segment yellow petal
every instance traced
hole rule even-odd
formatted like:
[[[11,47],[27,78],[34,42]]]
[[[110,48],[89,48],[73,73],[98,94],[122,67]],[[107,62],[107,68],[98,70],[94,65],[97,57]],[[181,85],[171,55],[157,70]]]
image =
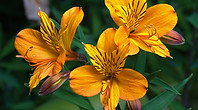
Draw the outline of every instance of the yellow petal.
[[[129,53],[129,55],[134,55],[138,53],[139,52],[139,48],[135,43],[131,41],[130,43],[130,47],[128,48],[130,48]]]
[[[27,59],[29,59],[31,63],[36,63],[42,60],[47,59],[54,59],[58,57],[58,54],[56,50],[46,44],[44,40],[42,38],[41,33],[35,30],[31,29],[25,29],[21,31],[17,34],[17,36],[15,42],[15,47],[18,52]]]
[[[102,87],[100,96],[101,102],[102,105],[105,110],[115,110],[115,109],[118,104],[119,100],[119,88],[117,83],[115,79],[110,79],[106,81],[103,81],[103,85]]]
[[[153,36],[152,38],[140,39],[145,37],[144,36],[138,35],[131,35],[130,38],[131,38],[130,40],[136,45],[145,51],[154,53],[159,55],[160,56],[165,57],[169,57],[171,58],[168,48],[155,36]],[[152,39],[153,38],[155,39]]]
[[[124,1],[123,3],[124,0],[105,0],[105,4],[106,6],[109,10],[112,18],[117,25],[120,26],[124,24],[122,20],[121,20],[119,16],[117,16],[116,12],[115,14],[115,10],[112,6],[112,3],[116,3],[116,1],[121,1],[117,3],[120,4],[124,5],[123,4],[125,5]],[[126,1],[128,0],[125,0]]]
[[[119,46],[124,45],[129,43],[131,41],[128,39],[129,33],[127,27],[125,25],[121,25],[123,26],[120,26],[116,32],[114,40],[117,46],[118,45]]]
[[[108,3],[115,5],[119,5],[126,6],[127,4],[128,3],[132,0],[105,0],[105,4]]]
[[[147,6],[146,0],[116,0],[118,1],[112,0],[106,0],[106,5],[108,8],[113,19],[116,23],[118,26],[125,25],[126,25],[129,30],[129,32],[134,31],[134,30],[138,25],[139,23],[143,18],[145,14]]]
[[[119,89],[120,94],[120,98],[124,100],[136,100],[144,96],[146,93],[148,87],[148,83],[145,77],[139,73],[131,69],[124,69],[117,75],[116,79],[117,77],[117,82]]]
[[[46,77],[50,74],[53,74],[50,72],[52,72],[54,65],[54,63],[50,62],[49,63],[38,66],[35,70],[33,74],[33,77],[32,75],[29,82],[30,92],[31,92],[33,88],[35,88],[39,83],[39,81]]]
[[[108,106],[109,102],[108,104],[110,96],[111,82],[110,80],[104,80],[106,81],[102,81],[102,86],[100,96],[101,103],[104,109],[105,110],[107,109],[108,110],[109,107]]]
[[[128,44],[129,42],[130,44],[129,50],[130,48],[129,52],[129,55],[134,55],[138,53],[139,51],[139,49],[137,45],[135,44],[128,38],[129,34],[128,30],[126,26],[123,25],[119,27],[115,35],[115,40],[114,38],[116,45],[118,45],[119,46]]]
[[[106,56],[104,54],[106,53],[101,49],[89,44],[84,44],[85,51],[87,52],[93,65],[96,66],[102,67],[100,66],[104,64],[102,64],[104,61],[104,57],[102,56]]]
[[[175,11],[173,7],[167,4],[160,4],[153,6],[148,9],[147,10],[145,15],[143,19],[140,23],[136,30],[135,30],[134,34],[143,35],[148,35],[152,33],[156,33],[156,36],[160,36],[158,37],[165,35],[166,33],[171,31],[175,26],[177,22],[177,16]]]
[[[55,75],[61,71],[66,60],[65,61],[66,57],[64,52],[63,52],[61,53],[60,54],[56,60],[55,59],[54,64],[53,71],[47,75],[51,76]]]
[[[61,37],[62,35],[62,40],[65,46],[66,51],[68,51],[72,53],[72,51],[70,47],[75,33],[78,26],[82,20],[84,16],[84,14],[83,10],[79,7],[74,7],[70,9],[65,12],[62,17],[60,26],[60,30],[59,33]]]
[[[110,92],[110,97],[109,106],[109,110],[115,110],[116,106],[118,105],[119,99],[119,87],[115,79],[113,79],[112,82],[112,86]]]
[[[101,75],[94,67],[89,65],[84,65],[86,66],[82,66],[75,69],[70,73],[70,86],[74,92],[78,94],[78,95],[87,96],[93,96],[99,93],[101,89],[102,85],[102,80],[106,79],[105,78],[105,76]]]
[[[113,28],[109,28],[105,30],[100,36],[97,43],[97,47],[103,50],[108,53],[110,53],[117,48],[116,43],[115,45],[114,39],[116,31],[117,30]]]
[[[54,24],[49,18],[46,14],[39,9],[38,15],[39,15],[41,19],[41,23],[40,30],[42,34],[44,40],[46,40],[46,42],[50,45],[54,45],[54,43],[58,42],[60,38],[59,37],[57,34],[57,32],[56,28]]]

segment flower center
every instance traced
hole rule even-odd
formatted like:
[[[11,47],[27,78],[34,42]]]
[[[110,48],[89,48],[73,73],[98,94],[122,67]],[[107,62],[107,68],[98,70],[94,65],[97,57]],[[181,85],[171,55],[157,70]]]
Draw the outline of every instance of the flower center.
[[[127,27],[129,31],[129,32],[133,32],[137,27],[139,24],[139,23],[143,18],[146,12],[147,5],[146,1],[143,1],[143,2],[139,0],[132,0],[132,2],[127,4],[127,6],[119,6],[115,5],[114,7],[113,5],[111,6],[115,8],[116,15],[117,14],[121,20]]]
[[[113,51],[111,52],[106,52],[103,50],[99,48],[93,46],[87,45],[85,45],[85,49],[88,53],[90,57],[90,59],[93,65],[96,69],[100,73],[107,77],[107,78],[110,77],[116,77],[117,73],[118,75],[120,71],[121,71],[123,67],[128,54],[129,49],[129,45],[124,45],[126,46],[119,47]]]

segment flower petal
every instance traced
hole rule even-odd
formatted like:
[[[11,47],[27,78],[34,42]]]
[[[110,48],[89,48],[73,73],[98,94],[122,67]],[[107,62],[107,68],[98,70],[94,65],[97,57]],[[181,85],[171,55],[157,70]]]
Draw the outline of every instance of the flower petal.
[[[54,43],[58,42],[60,38],[59,37],[57,34],[57,30],[54,24],[45,13],[40,10],[42,9],[39,9],[38,15],[39,15],[41,19],[41,23],[40,30],[42,34],[43,38],[46,42],[47,43],[50,45],[54,45]]]
[[[109,106],[109,110],[114,110],[118,104],[119,100],[119,87],[115,79],[113,79],[112,82],[112,84],[110,92],[110,97]]]
[[[119,5],[126,6],[127,4],[128,3],[132,0],[105,0],[105,4],[108,3],[115,5]]]
[[[70,73],[70,77],[69,79],[70,83],[70,87],[71,87],[73,91],[79,95],[86,96],[93,96],[99,93],[101,89],[102,85],[102,80],[106,79],[105,78],[105,76],[101,75],[94,67],[89,65],[84,65],[86,66],[82,66],[75,69]]]
[[[123,26],[120,26],[116,32],[114,42],[115,40],[116,45],[119,46],[124,45],[129,43],[131,41],[128,39],[129,33],[127,27],[125,25],[121,25]]]
[[[103,106],[104,110],[114,110],[118,104],[119,100],[119,88],[117,83],[115,79],[109,79],[111,80],[103,81],[102,85],[103,84],[101,91],[100,97],[102,106]]]
[[[153,36],[153,37],[149,39],[150,38],[142,39],[140,38],[144,38],[144,36],[138,35],[131,35],[130,38],[131,38],[130,40],[136,45],[145,51],[151,52],[159,55],[160,56],[164,57],[168,57],[172,58],[170,55],[168,48],[155,36]]]
[[[115,40],[114,38],[116,45],[118,45],[119,46],[128,44],[129,43],[130,43],[130,47],[128,48],[130,48],[129,53],[129,55],[133,55],[138,53],[139,51],[139,49],[137,45],[136,45],[131,41],[130,41],[129,37],[128,39],[129,34],[128,30],[126,26],[123,25],[119,27],[115,35]]]
[[[33,74],[33,77],[32,75],[29,82],[30,92],[28,93],[31,93],[32,89],[36,87],[39,83],[39,81],[43,79],[49,75],[52,71],[54,66],[54,63],[50,62],[49,63],[41,65],[38,66],[35,70]]]
[[[167,44],[174,45],[180,45],[184,43],[185,41],[185,40],[180,34],[173,30],[169,32],[165,35],[161,37],[160,38],[161,41]]]
[[[105,4],[106,6],[109,10],[112,18],[117,25],[120,26],[124,24],[122,20],[121,20],[119,16],[117,16],[117,13],[116,15],[115,10],[112,6],[112,4],[121,5],[125,6],[126,5],[128,0],[105,0]]]
[[[15,42],[15,47],[18,52],[27,59],[31,61],[29,62],[36,63],[42,61],[40,60],[49,59],[54,59],[58,57],[58,54],[56,50],[46,44],[44,40],[42,38],[41,33],[35,30],[31,29],[25,29],[21,31],[17,34],[17,36]]]
[[[104,64],[104,57],[102,56],[106,56],[104,54],[106,53],[101,49],[89,44],[84,44],[84,48],[87,53],[89,56],[91,61],[94,66],[101,66],[102,64],[103,62]]]
[[[111,15],[113,19],[116,23],[119,26],[124,25],[122,24],[126,25],[129,30],[129,32],[134,31],[134,30],[138,25],[140,21],[141,21],[145,14],[147,6],[146,0],[116,0],[118,1],[111,0],[107,0],[105,1],[106,5],[110,11]]]
[[[65,61],[66,57],[64,52],[63,52],[61,53],[60,53],[58,57],[54,62],[54,66],[52,72],[47,75],[51,76],[55,75],[61,71],[66,60]]]
[[[117,48],[116,43],[115,45],[114,39],[116,31],[117,30],[113,28],[109,28],[105,30],[100,36],[97,43],[97,47],[108,53],[110,53]]]
[[[145,77],[141,74],[131,69],[123,69],[118,75],[116,78],[117,78],[117,83],[119,87],[120,97],[121,99],[126,100],[136,100],[144,96],[146,93],[148,87],[148,83]]]
[[[131,42],[130,45],[129,49],[130,47],[129,54],[130,55],[134,55],[138,53],[140,49],[139,48],[135,43]]]
[[[82,20],[84,16],[84,13],[80,7],[74,7],[70,9],[65,12],[62,17],[60,27],[59,35],[62,36],[62,40],[66,50],[67,51],[72,53],[72,51],[70,47],[75,33],[78,26]]]
[[[46,61],[46,63],[40,63],[36,69],[35,70],[32,77],[31,78],[29,82],[30,91],[30,93],[32,89],[36,87],[39,83],[39,81],[48,76],[52,76],[55,75],[60,72],[65,62],[65,55],[63,51],[58,57],[56,60]]]
[[[143,19],[140,23],[139,25],[133,34],[144,35],[149,35],[150,31],[157,34],[159,37],[165,35],[166,33],[171,31],[175,26],[177,22],[177,15],[173,7],[167,4],[160,4],[153,6],[148,9],[147,10],[145,15]],[[153,32],[154,31],[156,32]]]

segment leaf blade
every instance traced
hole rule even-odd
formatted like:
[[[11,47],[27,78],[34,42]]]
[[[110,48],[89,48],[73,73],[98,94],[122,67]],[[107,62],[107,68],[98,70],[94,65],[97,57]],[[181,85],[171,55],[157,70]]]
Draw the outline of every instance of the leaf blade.
[[[157,96],[152,99],[148,102],[142,106],[142,110],[162,110],[166,107],[173,101],[176,96],[177,95],[169,91],[166,91]],[[180,91],[182,88],[189,80],[192,76],[192,73],[190,76],[175,86],[174,86],[176,90]]]
[[[160,86],[166,89],[167,90],[168,90],[178,95],[181,95],[176,89],[168,84],[162,80],[156,77],[154,79],[150,81],[150,83]]]

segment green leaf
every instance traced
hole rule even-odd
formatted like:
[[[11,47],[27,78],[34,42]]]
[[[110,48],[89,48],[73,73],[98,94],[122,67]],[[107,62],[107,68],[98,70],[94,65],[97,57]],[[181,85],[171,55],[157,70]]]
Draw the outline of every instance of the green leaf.
[[[76,46],[81,49],[84,49],[84,45],[82,43],[78,38],[74,37],[72,43]]]
[[[35,109],[36,110],[79,110],[81,109],[77,106],[71,103],[60,98],[55,98],[51,99],[42,104]]]
[[[145,71],[146,57],[146,52],[142,50],[139,52],[139,54],[136,65],[135,66],[135,70],[141,73],[145,76],[144,70]]]
[[[142,110],[162,110],[166,108],[174,99],[177,95],[175,93],[171,92],[168,90],[166,90],[166,91],[155,97],[148,102],[142,106]],[[193,75],[191,74],[190,76],[175,86],[174,86],[177,91],[180,91],[182,88],[189,80]]]
[[[78,48],[83,49],[83,50],[85,54],[86,59],[87,59],[89,64],[91,64],[91,62],[88,54],[85,52],[83,43],[87,43],[86,37],[85,36],[80,25],[79,25],[77,29],[78,31],[78,33],[80,40],[77,38],[75,36],[72,43],[78,47]]]
[[[150,81],[154,78],[158,76],[157,75],[162,71],[160,70],[156,70],[158,71],[155,71],[149,74],[147,73],[149,75],[146,75],[147,80]]]
[[[119,105],[121,110],[125,110],[126,108],[126,101],[121,99],[119,99]]]
[[[79,25],[77,29],[80,39],[80,41],[84,42],[82,43],[87,43],[87,41],[84,34],[80,25]]]
[[[5,83],[11,86],[15,87],[19,87],[19,83],[14,76],[13,76],[9,73],[8,72],[0,71],[0,83]]]
[[[22,101],[24,102],[20,102],[13,105],[12,108],[14,110],[26,110],[34,107],[34,102],[32,101]]]
[[[61,12],[56,9],[58,8],[52,8],[52,10],[51,11],[54,16],[56,20],[61,21],[62,15],[62,13]]]
[[[95,110],[102,110],[103,109],[102,105],[100,101],[100,94],[97,94],[97,95],[90,97],[88,97],[88,99],[93,107],[94,109]]]
[[[3,40],[3,29],[1,21],[0,23],[0,49],[1,51]]]
[[[51,18],[50,18],[54,24],[57,29],[60,30],[60,24],[55,20]]]
[[[55,95],[61,98],[62,98],[67,101],[77,105],[81,107],[89,110],[93,110],[93,108],[89,102],[87,102],[89,101],[85,99],[85,97],[80,96],[74,93],[70,90],[62,89],[58,89],[57,91],[53,93]]]
[[[156,77],[154,79],[150,81],[150,83],[160,86],[166,89],[167,90],[168,90],[178,95],[180,95],[180,93],[173,87],[168,84],[162,80]]]
[[[18,58],[14,58],[13,60],[5,62],[0,62],[0,67],[1,67],[11,70],[30,70],[32,67],[28,65],[28,63],[23,60],[25,59]]]
[[[198,29],[198,14],[197,13],[193,13],[192,15],[187,18],[190,23],[195,27]]]
[[[181,104],[175,101],[173,101],[169,106],[171,110],[186,110]]]
[[[2,58],[8,55],[15,50],[14,45],[15,37],[12,37],[7,43],[2,50],[0,56],[0,58]]]

